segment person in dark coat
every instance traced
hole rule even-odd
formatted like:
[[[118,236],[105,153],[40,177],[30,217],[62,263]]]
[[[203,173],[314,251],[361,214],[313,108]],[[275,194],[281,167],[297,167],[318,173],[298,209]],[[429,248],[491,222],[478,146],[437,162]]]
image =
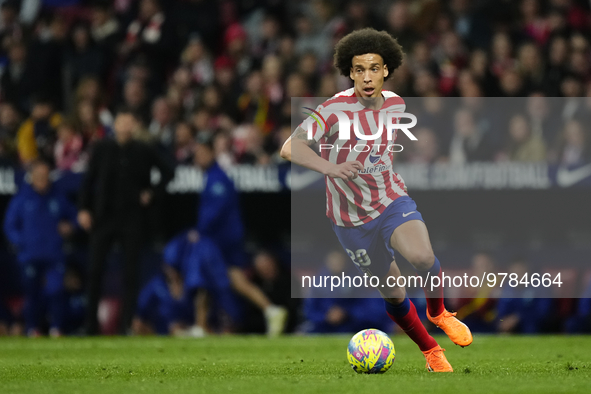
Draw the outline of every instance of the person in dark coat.
[[[88,301],[86,330],[89,335],[98,335],[97,311],[107,256],[114,242],[119,241],[123,250],[123,284],[124,288],[121,332],[125,333],[131,324],[138,292],[138,275],[140,255],[146,225],[147,209],[158,195],[164,192],[165,187],[174,175],[173,170],[158,154],[153,148],[132,138],[138,127],[138,120],[135,114],[128,110],[122,110],[117,115],[114,123],[115,139],[107,139],[97,142],[94,148],[80,193],[78,220],[82,228],[90,232],[90,261],[88,287]],[[151,175],[154,168],[160,172],[160,180],[156,186],[151,183]]]

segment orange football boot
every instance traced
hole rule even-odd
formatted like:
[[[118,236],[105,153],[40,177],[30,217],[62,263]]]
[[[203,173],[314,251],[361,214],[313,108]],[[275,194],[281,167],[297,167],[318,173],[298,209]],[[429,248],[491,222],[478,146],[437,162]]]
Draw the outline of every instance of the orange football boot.
[[[432,349],[423,352],[426,360],[426,368],[431,372],[453,372],[453,368],[447,360],[444,354],[445,349],[443,349],[438,345]]]
[[[452,313],[446,310],[438,316],[434,317],[431,317],[427,309],[427,316],[430,321],[446,333],[453,343],[462,347],[468,346],[472,343],[473,339],[470,329],[463,323],[456,318],[456,312]]]

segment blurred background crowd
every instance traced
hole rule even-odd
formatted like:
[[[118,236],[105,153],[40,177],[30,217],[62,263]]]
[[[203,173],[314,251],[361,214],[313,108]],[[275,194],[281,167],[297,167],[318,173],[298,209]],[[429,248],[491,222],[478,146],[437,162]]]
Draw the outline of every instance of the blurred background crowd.
[[[408,57],[385,86],[402,96],[575,97],[586,96],[590,91],[591,59],[589,3],[575,0],[473,1],[462,0],[380,1],[217,1],[179,0],[175,1],[5,0],[1,2],[0,25],[0,98],[0,154],[4,160],[24,165],[40,152],[62,170],[83,170],[92,142],[112,135],[113,111],[124,105],[138,112],[143,123],[137,137],[156,144],[177,163],[190,162],[192,140],[197,132],[216,132],[216,153],[225,167],[238,163],[264,164],[278,160],[277,150],[290,132],[290,97],[328,97],[350,86],[350,80],[336,73],[331,61],[334,44],[349,31],[368,26],[389,31],[402,45]],[[533,160],[558,160],[560,144],[582,145],[584,161],[589,154],[587,130],[576,131],[577,125],[560,125],[560,131],[533,142],[535,155],[516,154],[515,147],[529,138],[524,128],[537,126],[515,120],[515,125],[493,133],[496,143],[487,147],[487,152],[467,156],[468,160],[498,160],[503,158]],[[458,144],[458,139],[438,141],[435,159],[457,161],[472,143]],[[41,121],[51,131],[46,138],[30,138],[31,128],[36,130]]]
[[[424,97],[424,114],[443,110],[443,97],[528,97],[526,114],[507,118],[506,127],[481,127],[470,109],[459,110],[450,116],[449,131],[440,134],[435,126],[418,129],[420,143],[401,154],[397,160],[413,163],[500,161],[546,162],[577,166],[591,161],[590,100],[567,100],[591,95],[591,14],[588,0],[417,0],[339,1],[219,0],[0,0],[0,164],[46,176],[44,169],[84,174],[92,160],[94,147],[102,141],[115,140],[125,126],[117,130],[116,119],[132,112],[131,137],[151,148],[162,160],[162,168],[194,164],[209,170],[195,155],[201,143],[224,171],[240,164],[269,165],[282,163],[277,151],[291,132],[291,97],[329,97],[351,86],[349,78],[338,75],[331,62],[334,44],[347,33],[365,26],[387,31],[397,38],[407,55],[403,64],[384,87],[404,97]],[[288,330],[330,331],[356,313],[371,306],[327,305],[324,300],[297,302],[290,299],[287,289],[289,260],[285,245],[274,245],[275,251],[251,249],[246,263],[247,283],[228,274],[234,290],[251,300],[239,307],[240,331],[263,331],[275,316],[283,316],[283,307],[289,311]],[[160,319],[182,315],[193,308],[179,301],[183,292],[174,270],[165,269],[160,279],[141,292],[134,329],[138,332],[150,331],[144,324],[156,298],[163,304]],[[79,320],[64,332],[79,332],[83,318],[86,256],[59,276],[57,287],[69,289],[70,314]],[[2,307],[0,328],[17,327],[25,320],[22,304],[12,294]],[[60,220],[60,236],[81,238],[78,244],[89,244],[69,206]],[[547,119],[546,97],[562,97],[556,119]],[[526,306],[493,305],[487,312],[513,310],[532,311]],[[248,321],[250,303],[263,312],[257,321]],[[214,325],[231,330],[237,328],[220,317]],[[76,193],[70,193],[64,206],[78,203]],[[56,301],[57,315],[64,315],[64,300]],[[589,321],[590,308],[582,306],[582,321]],[[551,326],[553,330],[563,330],[567,315],[560,324]],[[329,324],[326,329],[310,328],[314,323]],[[169,233],[161,239],[160,249],[171,239]],[[158,329],[152,321],[152,331],[167,332],[170,326]],[[107,303],[99,315],[112,313]],[[491,323],[486,330],[503,329]],[[573,305],[571,315],[579,313]]]

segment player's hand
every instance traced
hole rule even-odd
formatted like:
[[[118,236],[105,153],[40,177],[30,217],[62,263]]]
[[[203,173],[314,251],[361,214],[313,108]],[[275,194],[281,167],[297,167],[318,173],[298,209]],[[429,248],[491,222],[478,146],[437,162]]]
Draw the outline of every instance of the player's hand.
[[[91,213],[87,210],[80,210],[78,214],[78,222],[82,228],[86,231],[90,231],[92,227],[92,217]]]
[[[358,171],[363,170],[363,165],[358,161],[349,161],[339,164],[331,164],[327,171],[325,175],[333,178],[337,178],[341,179],[345,181],[350,181],[358,177]]]

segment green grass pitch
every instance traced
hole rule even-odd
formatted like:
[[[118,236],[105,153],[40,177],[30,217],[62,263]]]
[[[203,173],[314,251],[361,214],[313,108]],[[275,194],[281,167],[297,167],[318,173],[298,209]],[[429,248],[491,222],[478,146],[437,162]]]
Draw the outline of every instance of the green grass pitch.
[[[541,393],[591,393],[591,336],[513,336],[509,337],[477,335],[472,346],[463,349],[454,345],[445,337],[436,337],[456,371],[452,374],[427,373],[422,354],[406,336],[392,336],[396,349],[395,365],[384,375],[356,375],[346,362],[346,347],[350,336],[285,337],[273,339],[255,336],[223,336],[200,339],[146,338],[80,338],[44,339],[0,338],[0,392],[4,394],[72,393],[124,393],[204,393],[373,393]]]

